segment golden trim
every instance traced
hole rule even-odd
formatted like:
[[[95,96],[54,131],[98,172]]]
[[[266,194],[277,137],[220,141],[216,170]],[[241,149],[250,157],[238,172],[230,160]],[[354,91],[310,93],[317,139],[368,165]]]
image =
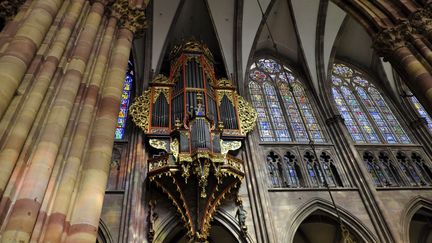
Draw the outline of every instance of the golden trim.
[[[142,95],[135,99],[135,100],[132,104],[129,109],[129,113],[132,117],[132,121],[146,133],[147,133],[149,129],[150,111],[150,90],[145,90]]]
[[[237,94],[238,110],[238,114],[240,122],[241,134],[244,135],[253,130],[256,124],[257,117],[257,113],[250,103],[249,103],[241,96]]]

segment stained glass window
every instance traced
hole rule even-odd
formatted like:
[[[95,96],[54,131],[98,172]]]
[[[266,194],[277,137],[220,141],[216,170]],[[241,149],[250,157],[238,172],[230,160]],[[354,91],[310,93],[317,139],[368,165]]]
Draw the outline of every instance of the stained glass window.
[[[425,119],[426,119],[427,125],[430,131],[432,132],[432,120],[431,118],[415,96],[410,96],[410,100],[412,104],[416,110],[419,115]]]
[[[129,60],[128,65],[128,69],[126,73],[124,82],[123,86],[123,90],[121,98],[120,109],[119,114],[117,119],[117,123],[115,131],[115,139],[120,140],[124,139],[125,128],[126,124],[127,117],[129,104],[130,100],[132,87],[134,79],[134,71],[133,64],[131,60]]]
[[[368,81],[365,75],[360,71],[343,64],[338,63],[333,65],[332,78],[332,93],[337,107],[344,120],[353,140],[357,143],[377,143],[400,144],[408,144],[412,142],[380,93],[372,83]]]
[[[251,65],[249,76],[249,90],[253,105],[257,111],[258,115],[258,125],[261,138],[262,141],[293,141],[305,143],[309,141],[309,137],[316,142],[321,143],[327,142],[325,137],[310,103],[303,85],[288,67],[284,66],[272,59],[266,58],[261,58]]]

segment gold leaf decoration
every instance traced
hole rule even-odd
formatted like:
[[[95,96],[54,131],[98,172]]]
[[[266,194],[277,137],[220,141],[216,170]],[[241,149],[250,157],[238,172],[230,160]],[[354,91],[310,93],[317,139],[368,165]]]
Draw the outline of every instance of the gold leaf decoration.
[[[179,143],[176,137],[170,144],[170,150],[173,155],[174,159],[177,160],[179,153]]]
[[[230,150],[234,151],[240,148],[242,144],[241,141],[225,141],[221,139],[220,143],[221,147],[221,155],[222,153],[225,157]]]
[[[151,82],[152,83],[159,84],[163,84],[170,83],[169,77],[168,79],[165,75],[161,74],[159,74],[155,76]]]
[[[129,112],[132,118],[132,121],[146,133],[147,133],[149,128],[150,110],[150,90],[146,90],[142,95],[135,99],[135,100],[130,107]]]
[[[167,142],[162,140],[156,139],[150,139],[149,142],[150,146],[152,146],[154,148],[164,150],[166,151],[167,149]]]
[[[246,101],[243,97],[237,94],[238,108],[238,112],[240,123],[241,131],[242,135],[245,135],[249,132],[253,130],[256,124],[257,117],[257,113],[255,109],[251,106],[251,104]]]

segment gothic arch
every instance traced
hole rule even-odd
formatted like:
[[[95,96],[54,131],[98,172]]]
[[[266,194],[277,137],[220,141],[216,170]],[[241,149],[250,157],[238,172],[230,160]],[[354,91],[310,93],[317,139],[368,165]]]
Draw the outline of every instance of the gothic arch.
[[[242,238],[242,233],[236,218],[235,218],[226,211],[220,208],[213,218],[214,222],[216,222],[226,230],[232,236],[236,238],[239,243],[251,243],[253,242],[249,234],[246,235],[246,238]],[[153,242],[164,242],[177,235],[182,233],[183,229],[183,224],[176,215],[172,215],[167,217],[161,222],[160,227],[156,228]]]
[[[417,196],[410,200],[406,207],[403,211],[401,215],[401,224],[402,230],[403,242],[410,242],[410,224],[413,217],[416,213],[422,209],[427,209],[432,211],[432,201],[421,196]]]
[[[292,217],[292,224],[285,227],[288,229],[282,238],[282,242],[293,242],[294,237],[296,232],[304,220],[309,216],[314,213],[318,211],[322,211],[334,217],[337,217],[332,204],[328,201],[320,198],[314,198],[304,204],[296,211]],[[360,219],[353,215],[348,211],[338,206],[340,215],[343,222],[346,225],[348,229],[353,231],[357,235],[365,242],[378,242],[376,238],[372,232],[362,223]]]
[[[97,233],[97,243],[114,243],[115,241],[113,239],[111,235],[108,227],[102,219],[100,219],[99,222],[99,227]]]

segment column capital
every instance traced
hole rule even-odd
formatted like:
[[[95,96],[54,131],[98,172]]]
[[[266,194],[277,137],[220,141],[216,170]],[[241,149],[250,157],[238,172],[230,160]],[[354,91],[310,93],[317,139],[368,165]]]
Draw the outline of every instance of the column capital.
[[[380,31],[375,37],[373,41],[373,47],[377,53],[381,56],[386,57],[390,56],[393,52],[402,47],[408,46],[406,42],[409,38],[409,36],[413,34],[413,29],[409,22],[405,20],[400,22],[399,24],[393,27],[386,28]]]
[[[428,34],[432,33],[432,3],[429,3],[428,5],[421,9],[415,12],[410,16],[409,20],[413,28],[419,33],[427,36]]]
[[[119,20],[120,26],[125,28],[133,32],[136,36],[141,35],[146,26],[146,20],[144,12],[145,12],[145,7],[139,8],[135,6],[131,6],[129,3],[129,0],[116,0],[111,7],[111,15]]]
[[[0,3],[0,18],[7,20],[9,20],[13,19],[18,12],[18,10],[25,1],[26,0],[5,0],[1,2]]]

